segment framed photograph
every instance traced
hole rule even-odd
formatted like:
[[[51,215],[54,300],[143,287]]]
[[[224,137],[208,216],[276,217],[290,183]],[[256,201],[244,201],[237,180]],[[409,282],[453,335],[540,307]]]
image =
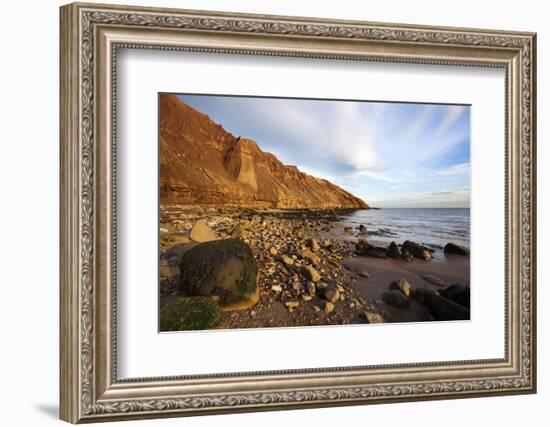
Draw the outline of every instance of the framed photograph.
[[[529,393],[536,392],[536,311],[535,34],[529,33],[88,4],[73,4],[61,7],[61,207],[60,360],[61,418],[72,423],[221,413]]]

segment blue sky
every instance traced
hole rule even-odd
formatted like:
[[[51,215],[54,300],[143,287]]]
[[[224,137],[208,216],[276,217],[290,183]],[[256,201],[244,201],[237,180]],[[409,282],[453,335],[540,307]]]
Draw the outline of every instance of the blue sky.
[[[470,207],[470,107],[453,105],[341,101],[190,95],[179,95],[182,100],[207,115],[235,136],[242,136],[256,141],[262,150],[274,153],[284,164],[295,165],[306,173],[329,180],[361,198],[374,207]]]

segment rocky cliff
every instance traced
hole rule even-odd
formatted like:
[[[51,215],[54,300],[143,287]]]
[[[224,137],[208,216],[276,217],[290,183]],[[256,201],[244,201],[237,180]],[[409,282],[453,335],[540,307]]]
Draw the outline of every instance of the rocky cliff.
[[[297,167],[285,165],[273,155],[262,151],[254,141],[247,139],[233,136],[205,115],[185,103],[174,95],[161,95],[160,102],[160,195],[161,203],[266,208],[369,208],[366,203],[348,192],[324,179],[316,178],[299,171]]]

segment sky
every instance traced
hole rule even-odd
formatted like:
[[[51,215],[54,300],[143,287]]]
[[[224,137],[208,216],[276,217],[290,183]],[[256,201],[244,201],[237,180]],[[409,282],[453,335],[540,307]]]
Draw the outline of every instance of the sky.
[[[240,97],[200,95],[178,95],[182,100],[208,116],[230,133],[256,141],[262,150],[272,153],[286,165],[295,165],[302,171],[314,176],[327,179],[364,200],[372,207],[470,207],[470,107],[462,105],[402,103],[274,98]]]

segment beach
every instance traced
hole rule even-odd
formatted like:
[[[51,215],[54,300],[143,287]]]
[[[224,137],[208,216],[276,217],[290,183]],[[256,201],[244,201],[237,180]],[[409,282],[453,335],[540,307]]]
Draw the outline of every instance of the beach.
[[[204,243],[195,230],[205,233],[205,241],[237,239],[249,247],[258,266],[257,279],[257,294],[249,307],[224,306],[224,328],[243,328],[309,326],[449,320],[440,318],[448,312],[446,303],[452,304],[451,311],[457,308],[463,319],[464,315],[456,305],[440,295],[452,285],[459,285],[462,293],[467,287],[469,312],[470,260],[466,254],[446,253],[446,243],[456,243],[458,248],[468,248],[469,234],[461,233],[469,219],[469,213],[455,211],[421,212],[363,209],[269,209],[219,208],[160,204],[160,309],[181,295],[181,259],[187,252]],[[406,223],[413,221],[422,225],[415,229]],[[445,310],[439,310],[442,303]]]

